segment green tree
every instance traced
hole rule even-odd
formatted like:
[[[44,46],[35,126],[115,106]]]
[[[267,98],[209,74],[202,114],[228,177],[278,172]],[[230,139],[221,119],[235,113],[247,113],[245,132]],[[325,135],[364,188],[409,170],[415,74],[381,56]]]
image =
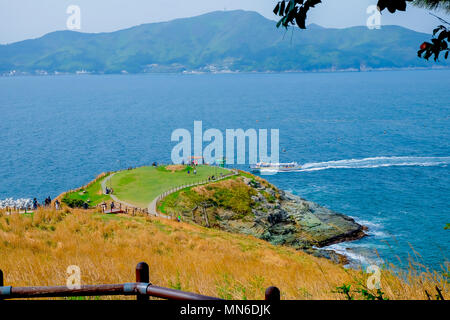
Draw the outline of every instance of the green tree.
[[[322,2],[321,0],[282,0],[277,2],[273,12],[280,17],[276,27],[282,26],[286,28],[297,25],[301,29],[306,29],[306,21],[309,10]],[[433,37],[430,42],[426,42],[422,43],[418,52],[419,57],[422,57],[428,60],[433,55],[436,62],[442,52],[446,60],[449,55],[450,31],[448,27],[450,23],[441,18],[436,16],[440,20],[442,24],[437,27],[433,32]],[[450,13],[450,0],[378,0],[378,8],[381,13],[386,9],[391,13],[398,11],[406,11],[408,1],[414,5],[433,10],[444,10]]]

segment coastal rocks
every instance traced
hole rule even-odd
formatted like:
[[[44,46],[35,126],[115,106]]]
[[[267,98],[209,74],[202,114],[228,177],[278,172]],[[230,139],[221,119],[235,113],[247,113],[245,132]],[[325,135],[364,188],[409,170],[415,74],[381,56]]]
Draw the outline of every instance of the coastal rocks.
[[[263,180],[244,178],[243,182],[253,189],[252,201],[251,218],[243,219],[233,219],[233,214],[224,210],[219,211],[220,218],[219,223],[221,229],[252,235],[277,245],[287,245],[321,257],[325,257],[336,262],[344,262],[344,257],[330,250],[321,250],[320,248],[331,244],[359,239],[365,236],[365,227],[355,222],[352,218],[335,212],[287,192],[278,189]]]

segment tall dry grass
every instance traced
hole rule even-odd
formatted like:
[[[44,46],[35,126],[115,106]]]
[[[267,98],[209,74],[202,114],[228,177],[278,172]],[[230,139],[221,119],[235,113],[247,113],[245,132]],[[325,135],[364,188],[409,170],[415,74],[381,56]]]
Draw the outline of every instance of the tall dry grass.
[[[94,211],[68,210],[59,212],[40,209],[32,217],[18,214],[8,215],[0,212],[0,268],[5,273],[5,284],[16,286],[65,285],[67,275],[66,270],[69,265],[77,265],[81,268],[82,284],[122,283],[134,281],[134,266],[141,261],[146,261],[150,267],[150,279],[153,284],[229,299],[263,299],[265,287],[275,285],[281,289],[282,299],[345,299],[343,295],[336,293],[336,287],[346,284],[366,283],[367,274],[353,270],[348,270],[325,259],[317,258],[286,247],[275,246],[254,238],[157,218],[121,216],[105,216]],[[404,281],[390,272],[384,271],[381,279],[382,289],[390,299],[426,299],[425,289],[432,293],[436,284],[448,295],[448,288],[441,276],[435,274],[411,275]]]

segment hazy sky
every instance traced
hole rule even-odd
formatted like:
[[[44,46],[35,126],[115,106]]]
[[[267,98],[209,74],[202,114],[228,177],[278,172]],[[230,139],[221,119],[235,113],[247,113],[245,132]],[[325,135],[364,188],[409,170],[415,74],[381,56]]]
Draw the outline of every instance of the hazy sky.
[[[171,20],[176,18],[193,16],[216,10],[231,10],[240,9],[256,11],[271,19],[277,18],[271,12],[277,0],[132,0],[0,0],[0,44],[9,43],[26,39],[39,37],[53,31],[66,29],[66,22],[69,16],[66,12],[69,5],[78,5],[81,10],[81,32],[109,32],[145,23]],[[369,5],[376,4],[377,0],[324,0],[311,13],[308,19],[308,23],[315,23],[328,27],[345,27],[359,25],[365,25],[368,17],[366,10]],[[427,10],[419,9],[410,6],[406,13],[397,13],[393,15],[385,12],[382,19],[382,24],[398,24],[419,31],[430,33],[435,26],[439,24],[436,18],[429,15]],[[450,18],[447,14],[439,13],[445,18]]]

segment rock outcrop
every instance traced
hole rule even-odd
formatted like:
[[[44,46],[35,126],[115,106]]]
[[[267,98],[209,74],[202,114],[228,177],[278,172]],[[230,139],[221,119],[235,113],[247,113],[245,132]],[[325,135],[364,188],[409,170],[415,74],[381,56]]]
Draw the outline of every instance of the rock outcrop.
[[[342,263],[342,257],[329,250],[322,250],[318,248],[341,242],[355,240],[364,237],[366,228],[347,216],[332,211],[319,205],[287,192],[278,189],[263,180],[257,180],[243,177],[243,182],[255,191],[255,195],[250,196],[253,202],[252,209],[253,219],[233,219],[231,214],[220,214],[219,224],[220,228],[232,232],[237,232],[252,235],[277,245],[287,245],[318,256],[323,256]]]
[[[335,243],[359,239],[365,236],[365,227],[359,224],[352,218],[332,211],[315,203],[308,201],[290,193],[282,191],[263,179],[246,173],[245,176],[230,180],[193,188],[187,192],[181,192],[176,199],[166,202],[165,207],[169,214],[183,214],[184,218],[195,223],[236,233],[251,235],[277,245],[285,245],[339,262],[345,261],[343,257],[330,250],[322,249],[321,248]]]

